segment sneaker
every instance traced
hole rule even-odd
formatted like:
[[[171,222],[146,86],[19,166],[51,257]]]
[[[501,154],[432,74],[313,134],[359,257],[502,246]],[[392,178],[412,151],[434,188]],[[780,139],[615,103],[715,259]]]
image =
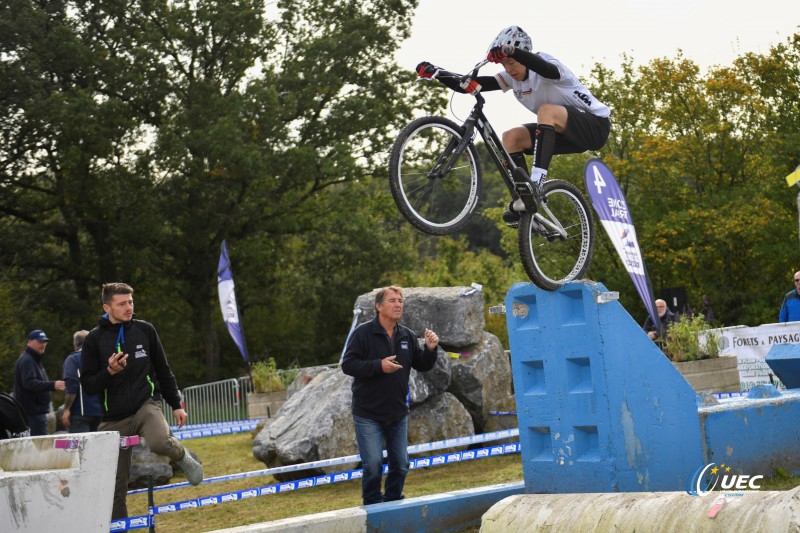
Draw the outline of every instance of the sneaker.
[[[188,450],[186,450],[183,458],[176,462],[183,471],[191,485],[198,485],[203,480],[204,474],[203,466],[196,460],[192,457]]]

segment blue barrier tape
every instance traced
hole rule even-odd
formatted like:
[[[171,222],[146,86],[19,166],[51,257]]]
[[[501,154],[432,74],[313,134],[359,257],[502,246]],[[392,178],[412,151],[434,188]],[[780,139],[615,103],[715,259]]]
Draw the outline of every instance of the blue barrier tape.
[[[154,515],[143,515],[115,520],[110,523],[110,531],[113,532],[149,528],[154,525],[155,521]]]
[[[221,476],[211,477],[203,480],[201,484],[207,484],[290,472],[357,462],[360,461],[360,455],[347,456],[273,468]],[[409,446],[408,453],[415,454],[439,449],[464,446],[519,436],[518,428],[504,430],[476,435],[467,436]],[[158,491],[190,486],[188,481],[156,486],[153,490]],[[129,495],[147,492],[147,488],[130,490],[127,494]]]
[[[192,424],[187,424],[180,428],[176,425],[170,425],[170,430],[174,432],[185,431],[189,430],[223,426],[244,424],[257,423],[261,422],[265,419],[259,418],[252,419],[246,419],[212,422]]]
[[[212,422],[199,423],[189,424],[184,425],[182,429],[193,429],[211,427],[222,426],[236,424],[242,424],[252,422],[257,422],[263,419],[239,419],[237,420],[232,420]],[[179,428],[173,424],[171,427],[172,430],[178,430]]]
[[[208,496],[155,506],[152,510],[153,515],[175,512],[182,510],[209,506],[232,501],[237,501],[267,495],[293,491],[301,489],[359,479],[363,477],[363,469],[356,469],[297,480],[272,484],[254,488]],[[518,453],[521,449],[520,442],[501,444],[475,450],[470,450],[420,458],[410,460],[410,469],[428,468],[429,467]],[[137,516],[125,520],[140,522],[149,518],[148,516]],[[383,470],[385,475],[388,468],[385,464]],[[125,529],[112,529],[112,531],[121,531]],[[113,522],[112,526],[123,521]]]
[[[239,423],[233,423],[226,425],[193,429],[181,429],[172,433],[175,438],[179,440],[186,440],[205,437],[246,432],[254,430],[260,422],[260,420],[255,420]]]
[[[515,416],[517,415],[516,411],[489,411],[489,415],[494,416]]]

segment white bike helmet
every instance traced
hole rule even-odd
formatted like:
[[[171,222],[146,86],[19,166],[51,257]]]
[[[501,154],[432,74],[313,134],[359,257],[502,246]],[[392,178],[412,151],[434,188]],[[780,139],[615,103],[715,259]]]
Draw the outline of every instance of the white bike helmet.
[[[531,38],[523,29],[518,26],[509,26],[501,31],[492,42],[489,49],[507,44],[532,53],[532,42]]]

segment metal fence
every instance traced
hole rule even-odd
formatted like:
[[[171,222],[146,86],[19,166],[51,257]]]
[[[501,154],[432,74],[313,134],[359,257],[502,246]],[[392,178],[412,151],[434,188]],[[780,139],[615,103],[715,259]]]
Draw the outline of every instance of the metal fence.
[[[244,376],[205,384],[188,387],[181,391],[183,405],[188,415],[187,425],[212,424],[249,419],[248,412],[247,394],[255,392],[250,376]],[[172,409],[165,401],[161,403],[166,420],[172,425],[174,421]],[[322,366],[337,367],[336,363]],[[299,369],[292,369],[291,373],[296,374]],[[281,373],[291,371],[277,370]]]
[[[188,387],[181,391],[183,408],[188,412],[188,424],[193,425],[243,420],[248,419],[247,400],[247,393],[253,391],[249,376],[237,379],[233,378],[216,382]],[[163,401],[162,406],[166,419],[170,424],[174,423],[172,408]]]

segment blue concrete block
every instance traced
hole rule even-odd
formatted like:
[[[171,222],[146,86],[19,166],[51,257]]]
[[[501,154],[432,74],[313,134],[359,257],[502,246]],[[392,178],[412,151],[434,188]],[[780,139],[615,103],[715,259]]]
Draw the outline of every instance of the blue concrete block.
[[[746,397],[749,399],[753,399],[774,398],[781,396],[781,394],[775,386],[770,384],[764,384],[760,385],[757,385],[751,388],[748,392]]]
[[[367,514],[367,531],[371,533],[383,532],[400,533],[442,533],[462,531],[468,527],[480,525],[482,515],[494,504],[507,497],[524,493],[524,485],[520,482],[516,482],[415,498],[363,507]]]
[[[702,440],[694,390],[618,302],[597,303],[599,294],[607,291],[602,284],[590,282],[570,283],[553,292],[544,291],[529,283],[513,285],[505,300],[526,489],[527,493],[547,493],[665,491],[683,490],[688,477],[703,461]]]
[[[724,463],[732,468],[738,474],[770,476],[774,474],[775,468],[780,467],[794,474],[800,474],[800,390],[785,391],[777,398],[754,399],[744,398],[731,399],[716,406],[706,407],[699,410],[708,456],[705,463]]]
[[[768,365],[781,381],[788,389],[795,389],[800,388],[800,344],[777,344],[771,347],[765,359]]]

